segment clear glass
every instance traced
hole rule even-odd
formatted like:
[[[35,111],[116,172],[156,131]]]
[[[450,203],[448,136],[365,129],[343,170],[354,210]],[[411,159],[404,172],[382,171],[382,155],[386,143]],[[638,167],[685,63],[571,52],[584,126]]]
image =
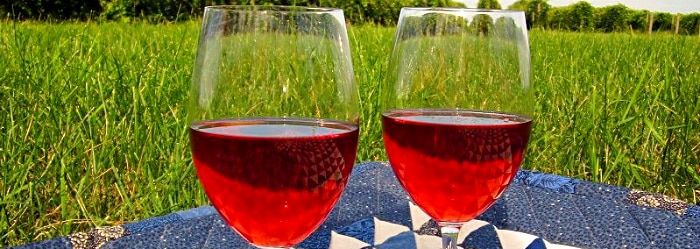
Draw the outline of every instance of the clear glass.
[[[394,172],[414,203],[440,224],[443,234],[444,248],[455,248],[457,234],[462,224],[478,216],[491,206],[508,186],[520,167],[530,135],[532,114],[534,107],[534,94],[530,81],[530,62],[529,47],[524,12],[451,8],[402,8],[400,15],[386,81],[382,85],[382,120],[384,145]]]
[[[205,8],[194,68],[188,114],[191,148],[197,175],[210,201],[229,225],[239,234],[253,245],[260,248],[290,248],[309,236],[327,217],[342,193],[354,164],[357,149],[359,105],[343,12],[339,9],[280,6],[211,6]]]

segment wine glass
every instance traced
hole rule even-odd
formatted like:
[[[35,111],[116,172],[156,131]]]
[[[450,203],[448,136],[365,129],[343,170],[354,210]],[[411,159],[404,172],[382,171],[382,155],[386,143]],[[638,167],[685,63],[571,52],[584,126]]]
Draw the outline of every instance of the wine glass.
[[[282,6],[211,6],[205,8],[194,69],[188,113],[189,130],[192,155],[198,178],[212,204],[230,226],[251,244],[259,248],[290,248],[309,236],[328,216],[345,187],[355,161],[358,140],[359,104],[343,14],[341,9]]]
[[[403,8],[400,13],[387,79],[382,86],[382,120],[384,145],[394,173],[415,204],[439,224],[443,235],[443,248],[455,248],[459,229],[464,223],[478,216],[491,206],[508,186],[519,169],[529,139],[534,102],[534,94],[530,81],[530,55],[524,14],[520,11],[465,9],[456,8]]]

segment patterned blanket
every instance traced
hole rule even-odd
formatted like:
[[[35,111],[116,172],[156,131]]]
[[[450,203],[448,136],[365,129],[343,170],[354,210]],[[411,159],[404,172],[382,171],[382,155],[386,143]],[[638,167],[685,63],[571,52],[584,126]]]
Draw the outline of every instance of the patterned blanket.
[[[687,248],[700,249],[700,207],[661,195],[614,186],[578,180],[556,175],[527,171],[518,172],[514,182],[495,204],[478,219],[488,223],[488,228],[477,228],[465,246],[473,248],[506,248],[498,243],[498,231],[505,230],[528,234],[554,244],[585,248]],[[102,227],[71,235],[19,246],[15,248],[231,248],[251,248],[223,222],[213,207],[205,206],[113,227]],[[342,198],[330,216],[320,228],[298,247],[307,249],[328,248],[333,233],[373,244],[375,219],[400,226],[413,227],[409,200],[386,163],[369,162],[356,165]]]

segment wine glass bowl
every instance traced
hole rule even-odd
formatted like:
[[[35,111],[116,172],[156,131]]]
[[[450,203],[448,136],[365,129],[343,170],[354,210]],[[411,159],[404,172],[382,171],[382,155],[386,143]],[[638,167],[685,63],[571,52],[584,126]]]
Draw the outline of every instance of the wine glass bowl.
[[[396,175],[415,203],[434,219],[440,222],[458,223],[468,221],[483,213],[502,193],[515,175],[522,160],[525,147],[529,137],[530,120],[514,115],[475,111],[436,109],[414,109],[410,110],[397,110],[385,112],[383,118],[384,140],[387,152]]]
[[[400,15],[386,81],[382,85],[382,126],[385,148],[394,173],[415,204],[441,225],[448,242],[443,248],[453,248],[458,230],[462,224],[480,215],[494,203],[509,185],[521,165],[530,135],[532,114],[534,107],[534,93],[530,84],[530,60],[526,26],[523,11],[484,10],[452,8],[403,8]]]
[[[342,10],[337,9],[282,6],[210,6],[205,9],[194,68],[188,115],[192,156],[197,175],[210,201],[228,224],[247,241],[259,248],[290,248],[309,236],[328,216],[344,189],[353,166],[357,152],[359,104]]]

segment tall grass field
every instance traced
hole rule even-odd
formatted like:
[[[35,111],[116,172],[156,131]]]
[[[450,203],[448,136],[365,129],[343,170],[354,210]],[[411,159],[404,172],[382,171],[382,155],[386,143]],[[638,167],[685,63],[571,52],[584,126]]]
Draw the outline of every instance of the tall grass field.
[[[54,24],[0,22],[0,246],[16,245],[86,230],[95,226],[114,225],[208,204],[194,173],[190,155],[185,112],[199,29],[197,22],[166,25],[95,23]],[[531,142],[523,168],[666,194],[693,203],[700,203],[700,37],[666,35],[565,33],[548,31],[531,31],[532,79],[537,97]],[[361,138],[358,161],[386,160],[381,139],[378,85],[386,76],[385,69],[393,38],[394,28],[364,26],[349,28],[355,73],[362,103]]]

